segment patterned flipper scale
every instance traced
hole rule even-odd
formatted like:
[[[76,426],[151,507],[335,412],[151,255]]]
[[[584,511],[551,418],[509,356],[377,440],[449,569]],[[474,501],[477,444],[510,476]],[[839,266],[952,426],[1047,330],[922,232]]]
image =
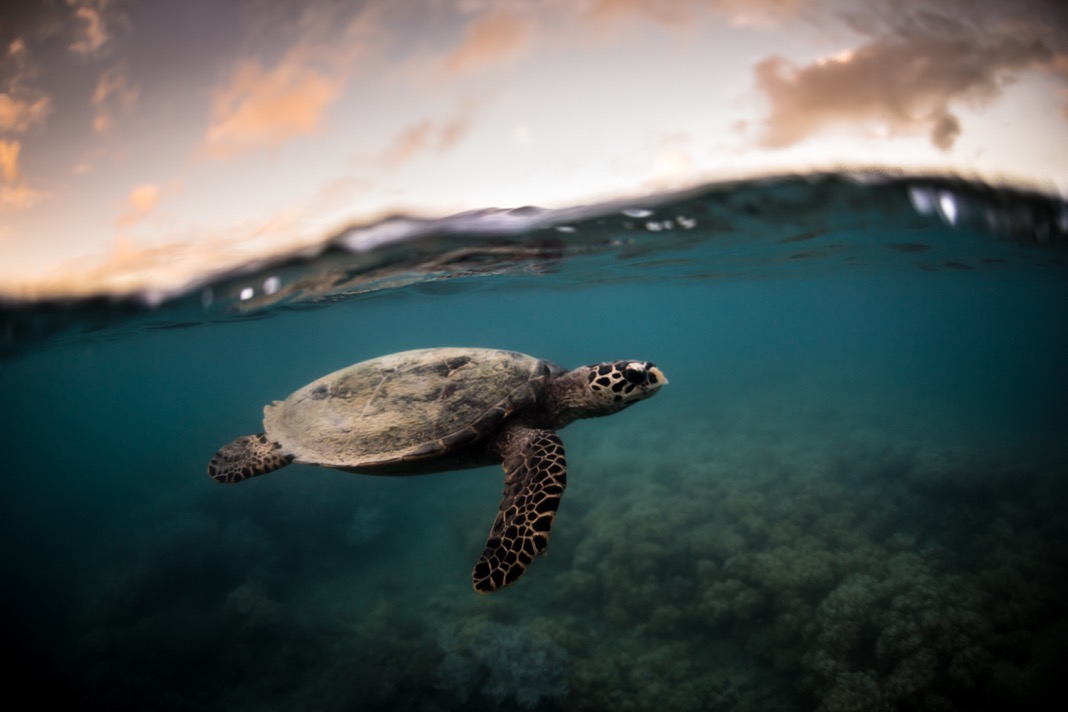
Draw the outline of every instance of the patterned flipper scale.
[[[223,447],[213,457],[208,466],[208,474],[219,483],[234,483],[281,468],[292,462],[292,457],[283,454],[280,445],[268,439],[264,433],[255,435],[243,436]]]
[[[498,514],[491,528],[485,550],[474,568],[472,577],[475,590],[481,593],[490,593],[515,583],[535,558],[546,550],[551,529],[566,483],[566,462],[563,444],[555,432],[544,430],[523,430],[511,438],[502,464],[506,474],[504,493]]]

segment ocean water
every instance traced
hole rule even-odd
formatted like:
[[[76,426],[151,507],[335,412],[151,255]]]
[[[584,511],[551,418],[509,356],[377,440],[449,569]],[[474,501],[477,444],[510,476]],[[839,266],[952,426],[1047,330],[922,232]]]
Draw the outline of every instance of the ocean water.
[[[950,179],[823,175],[706,186],[689,192],[561,211],[484,211],[431,222],[398,219],[344,231],[315,251],[206,278],[176,293],[111,294],[80,302],[5,303],[0,311],[0,382],[4,463],[2,598],[7,693],[85,710],[1036,710],[1063,686],[1068,647],[1068,211],[1059,199]],[[570,477],[548,548],[515,586],[488,596],[474,593],[469,577],[500,502],[503,474],[498,466],[417,477],[374,477],[297,465],[229,487],[210,481],[204,467],[219,445],[261,428],[261,407],[327,372],[393,351],[444,345],[509,348],[572,366],[626,358],[653,360],[671,381],[655,398],[608,418],[576,422],[563,431]]]

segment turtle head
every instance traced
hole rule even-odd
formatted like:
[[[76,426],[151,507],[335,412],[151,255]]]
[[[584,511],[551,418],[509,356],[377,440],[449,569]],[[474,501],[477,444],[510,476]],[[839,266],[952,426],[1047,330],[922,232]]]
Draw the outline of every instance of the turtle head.
[[[663,373],[651,362],[632,360],[625,360],[585,366],[578,370],[583,372],[580,379],[586,391],[586,398],[591,411],[590,416],[607,415],[618,411],[656,394],[662,386],[668,382]]]

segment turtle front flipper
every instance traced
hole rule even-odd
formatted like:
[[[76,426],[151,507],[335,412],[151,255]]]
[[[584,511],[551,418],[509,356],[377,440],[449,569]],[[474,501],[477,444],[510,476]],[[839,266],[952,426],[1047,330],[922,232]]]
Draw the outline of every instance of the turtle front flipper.
[[[207,468],[209,476],[221,483],[234,483],[284,467],[292,462],[293,457],[283,454],[280,445],[268,439],[264,433],[256,435],[243,436],[224,446],[212,458]]]
[[[489,593],[515,583],[535,558],[546,550],[551,527],[566,484],[566,463],[564,447],[557,434],[548,430],[519,429],[506,433],[502,438],[503,467],[506,473],[504,493],[498,514],[491,528],[485,550],[473,570],[473,584],[476,592]]]

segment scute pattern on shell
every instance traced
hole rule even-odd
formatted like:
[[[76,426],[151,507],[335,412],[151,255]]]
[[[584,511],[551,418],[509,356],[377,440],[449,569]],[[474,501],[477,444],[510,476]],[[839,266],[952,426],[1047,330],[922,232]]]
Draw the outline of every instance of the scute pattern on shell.
[[[290,395],[284,402],[265,407],[264,423],[269,437],[276,441],[299,462],[346,468],[377,465],[414,457],[429,457],[461,446],[489,433],[514,411],[533,403],[541,396],[544,380],[559,369],[550,363],[520,353],[492,349],[438,348],[397,353],[359,363],[316,380]]]

